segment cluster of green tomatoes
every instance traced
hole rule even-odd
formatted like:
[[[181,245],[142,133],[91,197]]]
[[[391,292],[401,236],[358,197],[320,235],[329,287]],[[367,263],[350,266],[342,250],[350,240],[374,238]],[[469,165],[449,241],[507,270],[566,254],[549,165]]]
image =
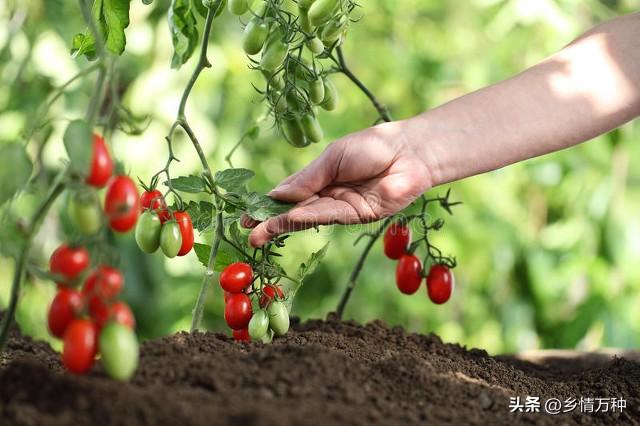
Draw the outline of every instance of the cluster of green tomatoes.
[[[354,6],[351,0],[298,0],[295,10],[289,10],[282,1],[256,0],[229,0],[228,7],[231,12],[238,15],[252,14],[244,30],[243,47],[252,62],[252,67],[262,73],[267,84],[262,94],[276,120],[277,125],[285,139],[294,147],[303,147],[323,140],[323,131],[318,120],[318,107],[332,112],[337,106],[338,96],[336,88],[319,60],[329,58],[332,50],[343,42],[350,21],[349,14]]]

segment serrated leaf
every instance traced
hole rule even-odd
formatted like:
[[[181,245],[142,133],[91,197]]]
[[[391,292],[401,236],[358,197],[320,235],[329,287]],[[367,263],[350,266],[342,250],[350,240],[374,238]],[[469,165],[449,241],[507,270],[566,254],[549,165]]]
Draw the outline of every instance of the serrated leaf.
[[[125,30],[129,24],[129,16],[130,0],[95,0],[92,7],[92,15],[98,29],[104,42],[104,46],[107,51],[116,55],[121,55],[124,51],[126,44]],[[76,34],[73,39],[71,52],[74,57],[81,55],[85,55],[88,59],[92,60],[96,58],[96,42],[92,33],[88,29],[85,32]]]
[[[250,170],[242,168],[233,168],[220,171],[215,174],[215,183],[222,188],[229,192],[242,192],[246,183],[255,177],[255,173]]]
[[[193,11],[192,2],[188,0],[172,0],[168,13],[168,19],[174,50],[171,67],[178,68],[188,60],[192,55],[198,43],[198,35],[197,22]]]
[[[23,145],[15,143],[12,143],[0,146],[0,205],[12,197],[22,188],[26,185],[31,175],[33,168],[32,163]]]
[[[214,211],[213,204],[209,202],[205,201],[195,202],[191,201],[187,207],[186,211],[188,212],[192,219],[193,224],[195,229],[196,229],[201,233],[213,227],[213,217]]]
[[[74,171],[83,175],[86,175],[90,169],[93,151],[93,132],[88,123],[83,120],[75,120],[68,125],[63,136],[64,145],[71,162],[71,166]]]
[[[171,186],[175,190],[180,192],[191,193],[199,193],[206,192],[206,188],[204,180],[198,176],[193,175],[189,176],[183,176],[176,178],[171,179],[171,185],[169,185],[169,181],[164,182],[164,186]]]
[[[225,242],[221,242],[220,246],[217,253],[214,269],[216,272],[220,272],[227,266],[242,259],[236,250]],[[196,254],[200,263],[207,267],[211,250],[211,245],[196,243],[194,246],[194,251]]]
[[[303,282],[304,278],[314,272],[326,254],[329,246],[329,242],[327,242],[321,249],[316,252],[312,253],[306,262],[302,263],[299,268],[297,275],[299,282]]]
[[[259,221],[264,221],[270,218],[286,212],[293,208],[295,204],[286,203],[272,199],[272,198],[266,195],[253,192],[242,195],[242,201],[246,210],[246,213],[253,219]]]

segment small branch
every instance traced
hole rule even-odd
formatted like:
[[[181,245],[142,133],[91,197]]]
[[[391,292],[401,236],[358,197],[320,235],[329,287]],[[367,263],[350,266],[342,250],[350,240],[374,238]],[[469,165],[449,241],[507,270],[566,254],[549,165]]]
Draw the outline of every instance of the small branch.
[[[356,285],[360,273],[364,265],[364,263],[370,251],[374,244],[384,231],[389,224],[395,217],[392,216],[385,219],[380,227],[375,233],[371,235],[350,276],[348,284],[339,303],[336,314],[339,319],[342,318],[346,305]]]
[[[347,65],[344,56],[341,46],[337,46],[336,50],[338,55],[338,62],[341,72],[349,78],[370,100],[377,111],[381,119],[386,122],[391,122],[392,120],[388,108],[377,99],[377,98],[367,87],[350,69]]]
[[[221,211],[216,214],[216,234],[209,257],[207,268],[203,279],[198,297],[193,312],[191,331],[192,332],[196,331],[200,326],[202,320],[205,300],[210,286],[213,280],[215,273],[214,269],[218,251],[224,233],[222,211]]]
[[[19,294],[20,286],[24,273],[25,266],[33,242],[33,238],[41,222],[55,201],[65,188],[64,178],[67,172],[66,167],[59,174],[54,185],[45,199],[33,216],[29,229],[27,231],[24,246],[16,260],[9,304],[4,316],[0,328],[0,353],[2,352],[7,341],[10,330],[14,320]]]

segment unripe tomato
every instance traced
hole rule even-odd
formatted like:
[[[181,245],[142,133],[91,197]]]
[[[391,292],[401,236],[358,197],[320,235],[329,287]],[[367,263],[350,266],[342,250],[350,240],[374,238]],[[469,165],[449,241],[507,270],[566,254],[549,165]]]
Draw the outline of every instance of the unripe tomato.
[[[420,285],[422,278],[421,274],[422,270],[422,266],[420,260],[415,255],[407,254],[400,258],[396,268],[396,283],[399,290],[405,294],[412,294],[416,292]]]
[[[248,11],[249,7],[247,0],[228,0],[228,10],[233,14],[238,16],[242,15]]]
[[[63,345],[62,362],[65,368],[69,371],[76,374],[83,374],[89,371],[93,364],[97,350],[97,332],[95,324],[92,321],[83,319],[75,319],[68,326],[64,334]]]
[[[248,327],[248,333],[252,339],[257,340],[261,339],[267,332],[269,328],[269,317],[267,311],[263,309],[261,309],[255,312],[250,321]]]
[[[324,101],[325,95],[324,83],[321,77],[317,79],[309,82],[309,97],[312,102],[317,105],[321,104]]]
[[[176,257],[180,250],[182,245],[182,239],[180,227],[175,221],[170,221],[161,226],[160,244],[162,251],[168,258],[172,258]]]
[[[431,267],[428,275],[426,279],[428,295],[432,302],[438,304],[442,304],[448,301],[454,291],[455,285],[455,279],[453,273],[446,265],[440,264],[436,264]]]
[[[343,15],[338,19],[334,19],[329,22],[323,29],[321,34],[321,38],[324,45],[332,45],[342,34],[347,28],[349,20],[347,16]]]
[[[310,7],[308,12],[309,20],[312,25],[317,27],[323,25],[329,21],[332,17],[338,6],[340,0],[316,0]]]
[[[109,184],[105,198],[105,204],[104,208],[111,227],[114,231],[121,232],[126,232],[130,230],[135,226],[139,212],[139,196],[137,188],[134,182],[127,176],[116,176]]]
[[[250,342],[251,338],[249,332],[247,328],[243,328],[245,329],[237,330],[232,330],[232,335],[235,341],[241,341]]]
[[[328,78],[324,79],[325,96],[323,101],[320,105],[322,108],[328,111],[334,111],[337,107],[339,96],[336,88],[332,81]]]
[[[164,197],[160,191],[156,189],[149,191],[144,191],[140,197],[140,212],[143,213],[147,210],[151,210],[158,214],[161,222],[163,223],[170,219],[170,214],[165,201]]]
[[[311,53],[315,55],[319,55],[323,53],[325,49],[325,47],[322,41],[316,37],[314,37],[307,42],[307,46]]]
[[[48,312],[48,325],[50,333],[55,337],[62,338],[68,326],[77,316],[82,307],[82,295],[77,291],[66,288],[61,288],[57,293],[52,302]]]
[[[99,231],[102,224],[102,214],[98,199],[94,191],[88,191],[86,192],[77,192],[69,197],[67,207],[67,213],[76,230],[85,235],[92,235]]]
[[[286,119],[282,120],[281,124],[281,128],[284,136],[288,143],[295,147],[301,148],[309,145],[310,141],[304,135],[300,121],[292,118],[293,119]]]
[[[406,253],[408,247],[411,239],[411,233],[409,228],[405,225],[396,221],[390,225],[385,232],[384,237],[384,253],[388,258],[396,260]]]
[[[249,22],[245,28],[243,42],[243,50],[249,55],[254,55],[258,53],[262,50],[269,33],[269,25],[261,19],[253,17]]]
[[[157,214],[151,211],[147,211],[141,215],[136,226],[135,235],[135,240],[142,251],[146,253],[154,253],[160,245],[161,231],[163,226]]]
[[[114,165],[103,138],[95,133],[93,136],[93,153],[89,173],[86,180],[87,184],[97,187],[101,187],[105,186],[111,176],[112,176]]]
[[[299,13],[299,20],[300,28],[305,32],[309,34],[313,33],[314,27],[310,22],[308,14],[308,10],[299,7],[298,9]]]
[[[58,283],[61,285],[71,285],[79,277],[89,264],[89,252],[83,247],[71,247],[66,244],[61,244],[52,254],[49,261],[50,272],[55,275],[59,276],[63,281]]]
[[[268,38],[265,44],[260,63],[261,69],[271,72],[275,71],[284,61],[288,53],[288,45],[283,40],[283,34],[281,30],[275,30]]]
[[[190,214],[185,211],[183,212],[175,212],[174,216],[177,223],[180,228],[182,243],[179,251],[177,256],[184,256],[189,253],[192,249],[194,245],[194,239],[195,239],[193,226]]]
[[[304,135],[310,142],[317,143],[323,140],[323,131],[316,117],[310,114],[306,114],[308,115],[303,116],[300,121]]]
[[[241,293],[253,282],[253,271],[251,265],[243,262],[236,262],[227,266],[220,275],[220,284],[222,289],[230,293]]]
[[[243,293],[235,293],[229,297],[226,303],[224,312],[225,320],[230,328],[237,330],[241,330],[247,327],[250,321],[252,314],[251,302],[249,296]]]
[[[272,331],[278,336],[284,335],[288,331],[290,323],[289,316],[288,312],[285,305],[280,301],[275,301],[270,304],[268,308],[269,322],[269,326]]]
[[[109,319],[117,323],[124,325],[132,329],[135,329],[135,318],[129,306],[123,302],[119,301],[110,306],[110,312]]]
[[[131,378],[135,372],[137,368],[139,360],[139,345],[135,333],[128,327],[114,322],[110,322],[100,331],[100,348],[102,365],[109,376],[117,380],[125,381]]]
[[[118,296],[122,289],[124,284],[124,278],[118,269],[105,265],[101,265],[87,278],[83,287],[82,293],[85,300],[90,301],[93,297],[106,301],[112,300]]]
[[[313,4],[314,0],[298,0],[298,7],[303,10],[308,10],[311,6]]]

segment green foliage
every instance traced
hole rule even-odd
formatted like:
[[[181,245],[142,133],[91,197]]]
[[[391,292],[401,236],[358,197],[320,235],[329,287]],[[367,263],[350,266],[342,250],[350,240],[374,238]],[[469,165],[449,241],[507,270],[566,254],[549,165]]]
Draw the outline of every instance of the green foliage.
[[[129,24],[129,16],[130,0],[94,0],[91,12],[103,40],[105,48],[110,52],[116,55],[121,55],[124,51],[126,44],[125,29]],[[89,59],[95,59],[97,54],[96,49],[96,41],[92,33],[88,29],[85,32],[76,34],[73,39],[71,53],[75,56],[85,55]]]
[[[92,156],[92,143],[93,133],[92,129],[86,121],[82,120],[75,120],[70,123],[64,133],[63,139],[66,150],[71,162],[71,166],[73,170],[82,175],[86,175],[90,168]]]
[[[17,191],[24,187],[32,173],[32,163],[23,146],[15,143],[0,146],[0,205],[15,195]]]
[[[171,63],[172,68],[178,68],[185,63],[192,55],[198,43],[198,34],[197,21],[194,13],[195,3],[199,0],[172,0],[169,10],[168,20],[174,49],[174,53]]]

